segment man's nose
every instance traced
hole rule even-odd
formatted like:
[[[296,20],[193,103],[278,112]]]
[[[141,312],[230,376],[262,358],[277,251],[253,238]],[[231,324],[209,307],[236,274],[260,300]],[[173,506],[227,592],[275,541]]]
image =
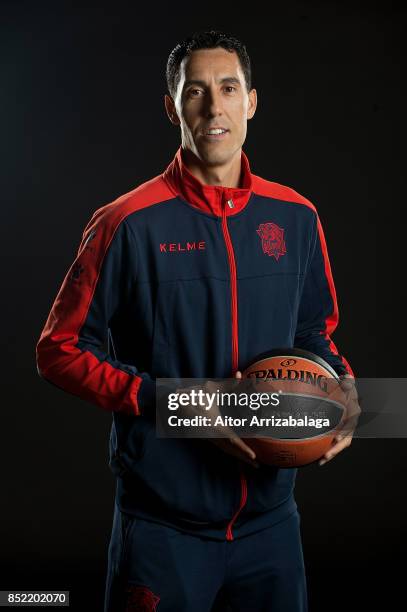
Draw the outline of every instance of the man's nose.
[[[209,90],[207,94],[206,101],[206,111],[209,116],[216,116],[222,114],[223,110],[222,100],[220,92],[212,90],[213,91]]]

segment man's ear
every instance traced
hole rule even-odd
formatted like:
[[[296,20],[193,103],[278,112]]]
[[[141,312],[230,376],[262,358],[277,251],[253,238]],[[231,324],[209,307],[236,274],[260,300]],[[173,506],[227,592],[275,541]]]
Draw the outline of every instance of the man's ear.
[[[167,114],[171,122],[175,125],[179,125],[180,123],[179,119],[176,112],[174,102],[172,98],[166,94],[165,94],[164,98],[164,102]]]
[[[248,95],[249,96],[249,100],[247,114],[247,119],[251,119],[254,115],[257,107],[257,93],[256,89],[251,89],[251,90]]]

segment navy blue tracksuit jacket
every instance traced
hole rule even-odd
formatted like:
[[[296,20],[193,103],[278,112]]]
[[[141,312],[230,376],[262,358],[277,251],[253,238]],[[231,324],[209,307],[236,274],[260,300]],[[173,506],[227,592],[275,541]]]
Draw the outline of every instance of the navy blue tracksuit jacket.
[[[154,422],[156,377],[226,378],[245,368],[255,356],[274,347],[301,347],[322,356],[340,374],[353,372],[330,338],[338,323],[337,300],[322,227],[314,204],[291,188],[252,174],[247,156],[242,150],[240,188],[204,185],[186,169],[181,146],[164,172],[95,211],[85,229],[76,258],[66,275],[37,344],[37,365],[40,376],[64,390],[112,412],[109,465],[117,478],[116,502],[122,511],[172,526],[190,533],[229,540],[272,525],[297,510],[293,494],[296,470],[263,466],[257,470],[227,455],[205,439],[157,439]]]

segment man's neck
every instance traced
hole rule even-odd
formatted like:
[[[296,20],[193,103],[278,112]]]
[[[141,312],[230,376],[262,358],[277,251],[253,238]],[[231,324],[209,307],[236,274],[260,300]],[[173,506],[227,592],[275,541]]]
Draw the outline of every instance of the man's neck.
[[[219,166],[210,167],[206,166],[188,149],[183,149],[183,159],[186,166],[191,173],[202,183],[206,185],[215,185],[233,188],[238,188],[240,185],[241,171],[241,150],[237,151],[229,163]]]

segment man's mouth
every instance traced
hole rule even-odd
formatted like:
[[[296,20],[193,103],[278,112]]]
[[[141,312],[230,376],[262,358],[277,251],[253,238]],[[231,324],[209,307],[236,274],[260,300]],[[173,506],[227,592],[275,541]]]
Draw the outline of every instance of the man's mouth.
[[[210,139],[220,139],[224,137],[229,131],[228,129],[222,128],[212,128],[207,130],[202,134],[206,137]]]

